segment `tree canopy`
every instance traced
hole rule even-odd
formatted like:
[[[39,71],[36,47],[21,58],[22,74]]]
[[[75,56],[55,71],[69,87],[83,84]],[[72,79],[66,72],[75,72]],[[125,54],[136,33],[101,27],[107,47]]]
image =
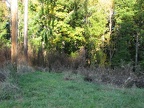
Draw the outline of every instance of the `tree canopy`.
[[[134,66],[139,66],[144,69],[144,36],[144,25],[143,27],[144,19],[144,4],[143,0],[107,0],[29,0],[28,7],[28,40],[29,53],[33,51],[33,55],[28,55],[34,59],[37,57],[42,57],[43,63],[46,63],[47,54],[50,52],[56,52],[60,54],[64,54],[71,58],[74,55],[83,47],[85,51],[85,64],[89,66],[104,66],[102,67],[111,66],[121,66],[122,62],[127,64],[129,63]],[[3,41],[0,41],[0,49],[4,46],[10,46],[10,19],[9,10],[1,0],[2,7],[3,6],[0,10],[0,39]],[[24,34],[23,31],[24,25],[23,23],[24,17],[20,17],[24,15],[24,5],[22,1],[19,1],[18,6],[19,6],[18,11],[18,42],[19,44],[23,43],[23,38]],[[39,56],[40,53],[43,56]]]

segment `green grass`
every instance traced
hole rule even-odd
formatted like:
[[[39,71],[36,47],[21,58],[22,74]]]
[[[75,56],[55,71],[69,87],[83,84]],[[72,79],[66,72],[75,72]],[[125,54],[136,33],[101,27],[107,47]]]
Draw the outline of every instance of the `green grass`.
[[[144,108],[144,89],[120,89],[108,86],[101,85],[85,82],[81,79],[71,80],[64,80],[64,74],[62,73],[46,73],[37,72],[33,73],[30,73],[19,76],[18,82],[21,89],[21,95],[19,98],[7,100],[0,101],[0,108]]]

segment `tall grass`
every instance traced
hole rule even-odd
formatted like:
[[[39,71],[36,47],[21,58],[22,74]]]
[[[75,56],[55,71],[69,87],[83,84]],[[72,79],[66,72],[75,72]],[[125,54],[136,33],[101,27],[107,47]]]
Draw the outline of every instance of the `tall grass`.
[[[15,71],[16,71],[12,64],[8,64],[8,65],[0,69],[0,73],[3,75],[4,75],[5,78],[3,82],[2,80],[0,83],[0,101],[3,100],[13,99],[17,98],[20,92],[20,90],[17,84],[17,75]]]

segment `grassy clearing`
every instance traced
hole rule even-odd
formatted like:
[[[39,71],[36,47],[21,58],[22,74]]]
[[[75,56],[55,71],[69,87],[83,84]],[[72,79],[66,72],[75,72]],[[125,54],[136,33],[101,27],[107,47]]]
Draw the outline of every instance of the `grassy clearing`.
[[[0,108],[143,108],[144,106],[144,89],[134,89],[136,88],[130,89],[120,89],[108,86],[106,86],[84,82],[79,76],[73,80],[64,80],[64,74],[62,73],[46,73],[36,72],[34,73],[30,73],[19,76],[19,80],[18,78],[20,88],[22,93],[20,97],[16,99],[4,100],[0,102]]]

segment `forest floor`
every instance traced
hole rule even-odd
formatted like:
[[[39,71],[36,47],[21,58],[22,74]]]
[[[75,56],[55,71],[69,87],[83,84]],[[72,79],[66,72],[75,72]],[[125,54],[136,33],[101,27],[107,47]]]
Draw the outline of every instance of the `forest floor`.
[[[65,77],[67,76],[66,73],[56,73],[38,72],[34,72],[32,73],[28,73],[21,75],[18,76],[18,84],[20,91],[19,96],[17,93],[17,96],[13,96],[13,98],[2,100],[0,100],[0,108],[143,108],[144,106],[144,89],[134,88],[127,89],[125,88],[117,88],[110,85],[103,85],[94,83],[86,82],[84,81],[82,76],[73,74],[72,76],[71,74],[71,79],[66,79]]]

